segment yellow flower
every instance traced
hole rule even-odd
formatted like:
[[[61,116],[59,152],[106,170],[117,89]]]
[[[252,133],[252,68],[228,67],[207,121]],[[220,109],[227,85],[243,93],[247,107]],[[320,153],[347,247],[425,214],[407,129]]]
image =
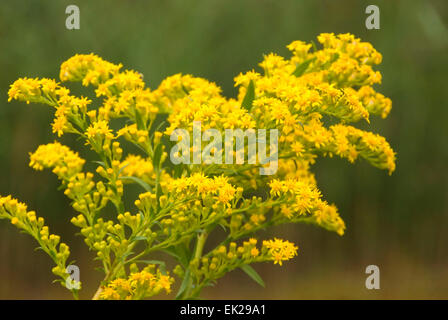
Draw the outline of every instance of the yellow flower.
[[[67,147],[57,142],[39,146],[37,150],[34,153],[30,154],[30,167],[36,170],[42,170],[45,168],[53,168],[53,171],[62,179],[68,180],[77,174],[82,170],[85,160],[80,158],[78,154],[72,151]]]
[[[100,295],[100,298],[106,300],[120,300],[120,296],[116,290],[110,287],[105,287],[107,288],[104,288]]]
[[[251,252],[250,252],[253,257],[257,257],[259,255],[259,251],[258,249],[254,247],[254,248],[251,249]]]
[[[154,181],[156,177],[152,163],[152,162],[146,160],[139,156],[133,155],[128,155],[128,157],[120,164],[120,168],[122,168],[120,176],[128,176],[137,177],[145,181],[150,182]]]
[[[263,241],[263,247],[268,249],[268,251],[274,261],[274,265],[278,263],[281,267],[283,261],[286,261],[291,259],[298,254],[297,253],[298,247],[293,244],[293,243],[275,238],[273,240]]]
[[[58,142],[42,145],[30,156],[30,166],[37,170],[49,168],[62,180],[62,188],[79,215],[71,219],[108,273],[107,279],[114,279],[101,287],[100,299],[142,299],[170,291],[173,280],[164,269],[149,264],[141,270],[136,264],[127,266],[127,262],[152,252],[186,245],[191,248],[196,239],[195,253],[187,264],[182,261],[175,274],[183,276],[188,268],[191,279],[183,297],[198,290],[232,270],[255,262],[272,261],[279,265],[297,255],[298,247],[291,242],[278,239],[263,241],[261,247],[252,235],[267,226],[288,223],[311,223],[343,236],[346,227],[335,206],[326,202],[318,188],[312,167],[320,156],[345,158],[351,163],[361,158],[391,174],[395,169],[396,154],[383,136],[353,127],[351,123],[370,120],[373,116],[385,117],[391,112],[392,100],[373,90],[373,85],[381,82],[381,75],[375,68],[383,58],[370,43],[364,42],[350,34],[324,33],[318,36],[319,48],[310,43],[295,41],[287,46],[291,53],[290,58],[271,53],[265,55],[259,65],[262,70],[241,73],[233,79],[238,91],[236,98],[225,98],[220,87],[206,79],[179,74],[166,78],[155,91],[147,88],[140,73],[132,70],[121,70],[121,64],[112,64],[93,54],[73,56],[61,65],[60,81],[77,81],[92,88],[100,103],[90,109],[91,99],[70,95],[70,90],[54,80],[21,78],[12,84],[8,93],[8,100],[43,103],[56,108],[51,130],[59,137],[70,132],[80,136],[98,156],[97,171],[83,172],[85,161],[75,152]],[[211,138],[208,129],[215,129],[222,134],[228,129],[278,129],[278,143],[274,146],[271,137],[269,153],[278,152],[278,169],[274,176],[258,176],[262,156],[257,163],[240,166],[208,163],[172,166],[165,161],[168,154],[163,134],[169,135],[176,129],[187,129],[192,134],[194,121],[200,121],[204,141]],[[69,249],[57,235],[51,234],[43,219],[9,196],[0,199],[0,216],[34,237],[55,262],[53,272],[65,281]],[[205,237],[219,224],[228,234],[222,243],[207,253],[203,252]],[[145,190],[134,203],[138,210],[133,214],[126,211],[128,193],[123,183],[136,183]],[[104,209],[116,211],[116,219],[104,220]],[[124,146],[129,141],[141,155],[128,153]],[[166,114],[167,126],[156,127],[162,114]],[[190,151],[206,148],[194,143]],[[246,239],[239,247],[235,241]],[[217,147],[210,151],[217,157]],[[121,263],[127,268],[117,268]]]
[[[171,285],[173,281],[173,279],[168,276],[161,275],[159,279],[158,284],[159,285],[167,292],[165,293],[170,293],[171,291]]]
[[[94,138],[98,135],[105,138],[109,139],[113,139],[114,137],[112,133],[112,131],[109,127],[107,121],[101,120],[102,121],[95,122],[87,128],[86,133],[87,137],[90,138]]]

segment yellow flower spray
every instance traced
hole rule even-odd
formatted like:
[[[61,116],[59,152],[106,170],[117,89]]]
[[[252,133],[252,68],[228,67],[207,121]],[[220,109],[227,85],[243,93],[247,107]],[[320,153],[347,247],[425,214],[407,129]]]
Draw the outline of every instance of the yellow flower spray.
[[[96,155],[97,168],[91,173],[84,168],[86,161],[69,148],[56,141],[39,147],[30,157],[30,166],[36,170],[51,169],[58,177],[77,214],[71,218],[90,250],[94,250],[105,274],[93,299],[144,299],[163,292],[171,292],[175,276],[179,278],[177,299],[197,298],[202,289],[236,268],[240,268],[261,285],[262,281],[250,263],[272,261],[280,266],[297,255],[298,246],[279,238],[258,242],[254,236],[257,231],[276,225],[301,222],[314,224],[343,235],[345,226],[335,207],[323,199],[310,168],[318,156],[339,156],[353,162],[359,158],[391,173],[395,170],[395,153],[382,136],[353,127],[350,123],[369,120],[370,115],[386,117],[391,109],[391,101],[373,89],[373,85],[381,82],[381,74],[372,67],[381,62],[381,55],[369,44],[349,34],[321,34],[318,38],[322,48],[296,40],[288,46],[293,57],[286,59],[275,54],[266,55],[261,63],[262,73],[251,71],[237,76],[234,84],[240,88],[237,99],[224,98],[218,85],[204,79],[179,74],[166,78],[155,91],[146,87],[141,74],[103,60],[95,55],[76,55],[63,63],[60,70],[61,82],[76,81],[93,88],[96,98],[76,97],[60,83],[50,79],[19,79],[10,86],[9,99],[47,104],[56,110],[52,130],[58,137],[68,133],[80,136]],[[227,129],[278,129],[278,171],[273,175],[258,175],[259,164],[174,164],[168,162],[169,135],[177,128],[191,129],[193,121],[201,121],[203,131],[212,128],[223,132]],[[41,247],[54,261],[53,273],[65,284],[69,275],[66,270],[69,248],[57,235],[50,234],[43,218],[38,217],[23,204],[9,196],[0,198],[0,218],[4,218],[36,239]],[[137,184],[141,191],[133,206],[126,209],[124,200],[128,184]],[[147,260],[154,252],[164,252],[175,258],[177,265],[169,273],[164,261]],[[207,237],[218,228],[225,230],[225,236],[215,248],[206,247]],[[115,210],[115,220],[105,220],[105,210]],[[116,131],[114,119],[122,119],[124,124]],[[79,284],[70,288],[76,298],[80,288]],[[139,154],[126,152],[132,144]],[[101,101],[93,107],[92,99]]]

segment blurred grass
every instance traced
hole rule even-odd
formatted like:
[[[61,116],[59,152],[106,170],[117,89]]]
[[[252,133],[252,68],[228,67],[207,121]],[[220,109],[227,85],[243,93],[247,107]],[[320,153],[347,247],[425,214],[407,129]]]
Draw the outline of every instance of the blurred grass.
[[[87,298],[95,289],[101,274],[82,270],[93,270],[92,256],[85,248],[80,237],[72,236],[76,229],[68,223],[73,211],[61,192],[57,192],[58,180],[49,172],[33,172],[28,166],[28,154],[40,144],[55,140],[49,125],[53,116],[47,107],[6,101],[9,84],[21,76],[58,78],[59,64],[74,54],[94,52],[106,59],[142,72],[150,87],[154,88],[167,76],[180,72],[207,78],[221,85],[226,96],[236,95],[232,80],[239,72],[257,68],[263,54],[271,52],[288,55],[285,45],[296,39],[311,41],[321,32],[352,33],[373,44],[383,55],[383,62],[379,69],[383,75],[383,84],[377,89],[393,100],[393,110],[387,120],[372,119],[373,130],[385,136],[398,154],[397,170],[390,176],[361,162],[353,166],[340,159],[321,159],[315,167],[319,185],[328,200],[337,204],[348,227],[346,235],[341,237],[307,226],[289,226],[277,229],[275,234],[284,236],[298,243],[301,251],[297,259],[284,268],[265,265],[256,267],[265,278],[269,288],[261,290],[238,272],[229,275],[215,287],[206,291],[204,296],[213,298],[448,298],[448,232],[448,129],[448,97],[446,81],[448,70],[447,1],[398,1],[235,0],[67,1],[18,0],[5,2],[0,7],[0,195],[12,194],[46,217],[53,230],[62,235],[71,246],[85,286],[83,297]],[[0,298],[68,298],[69,294],[57,285],[51,285],[51,264],[43,254],[33,252],[34,243],[2,221],[0,225]],[[364,289],[365,266],[376,263],[382,271],[382,290],[375,292]],[[81,9],[81,30],[65,30],[65,6],[76,3]],[[364,25],[367,4],[377,4],[381,11],[381,29],[368,31]],[[73,142],[69,136],[63,142]]]

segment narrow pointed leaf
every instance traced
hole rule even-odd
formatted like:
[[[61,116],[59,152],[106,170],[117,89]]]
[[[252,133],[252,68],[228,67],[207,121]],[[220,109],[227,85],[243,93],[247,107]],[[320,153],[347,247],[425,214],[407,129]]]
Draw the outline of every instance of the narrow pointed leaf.
[[[253,101],[255,97],[255,86],[253,80],[251,80],[247,88],[247,91],[242,103],[242,107],[247,110],[250,110],[252,107]]]
[[[161,163],[160,165],[161,158],[163,151],[163,146],[160,142],[156,147],[154,151],[153,162],[153,166],[156,172],[159,172]]]
[[[190,278],[190,270],[188,269],[185,274],[181,285],[175,299],[180,299],[187,288],[188,283]]]
[[[147,183],[141,179],[136,177],[130,176],[119,177],[120,180],[128,180],[134,182],[138,184],[144,189],[148,192],[151,192],[152,190],[151,186]]]
[[[144,130],[145,128],[142,118],[139,112],[137,111],[139,110],[135,110],[135,114],[137,127],[138,130]]]
[[[293,73],[294,76],[299,77],[304,74],[307,70],[309,66],[315,59],[316,58],[313,58],[306,60],[297,66],[294,72]]]
[[[263,280],[259,274],[249,265],[244,265],[240,267],[248,276],[261,286],[265,288],[265,284]]]

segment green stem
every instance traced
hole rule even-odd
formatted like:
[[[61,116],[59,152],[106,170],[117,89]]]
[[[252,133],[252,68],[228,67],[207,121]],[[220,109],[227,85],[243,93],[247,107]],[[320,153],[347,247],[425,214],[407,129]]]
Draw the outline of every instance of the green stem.
[[[195,252],[195,256],[194,257],[195,259],[199,259],[202,255],[203,250],[207,236],[207,235],[205,232],[198,235],[197,244]]]
[[[195,250],[194,259],[200,259],[202,255],[203,250],[207,236],[207,233],[203,232],[204,233],[199,234],[197,238],[196,248]],[[193,285],[193,277],[190,276],[189,282],[188,282],[186,291],[185,292],[184,299],[187,299],[191,297],[194,290]]]
[[[117,259],[116,259],[114,263],[111,267],[109,271],[106,275],[104,279],[100,284],[92,299],[93,300],[98,300],[100,295],[103,290],[103,283],[106,284],[110,279],[114,279],[114,278],[116,274],[125,264],[125,260],[123,258],[119,263]],[[136,244],[136,242],[133,242],[128,248],[126,252],[127,253],[131,251],[134,247]]]

